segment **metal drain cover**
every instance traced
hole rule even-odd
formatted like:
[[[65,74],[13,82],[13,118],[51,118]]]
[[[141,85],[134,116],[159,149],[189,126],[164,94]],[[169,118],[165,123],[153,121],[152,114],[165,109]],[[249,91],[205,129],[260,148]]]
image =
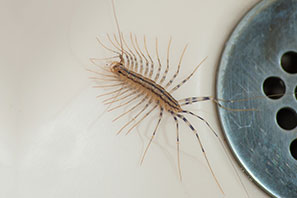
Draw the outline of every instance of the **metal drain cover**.
[[[222,108],[218,108],[221,124],[227,139],[232,150],[241,165],[254,180],[258,184],[271,195],[277,197],[297,197],[297,102],[296,98],[297,82],[297,0],[264,0],[259,3],[243,18],[234,31],[226,44],[221,60],[217,76],[217,98],[234,100],[247,98],[247,100],[237,101],[232,103],[228,102],[221,103],[225,106],[234,109],[258,109],[255,111],[230,111]],[[270,95],[278,93],[277,97]]]

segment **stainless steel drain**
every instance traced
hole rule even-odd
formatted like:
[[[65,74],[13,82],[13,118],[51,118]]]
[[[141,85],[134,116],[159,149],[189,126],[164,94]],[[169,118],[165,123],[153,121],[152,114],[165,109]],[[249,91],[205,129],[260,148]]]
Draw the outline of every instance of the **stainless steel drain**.
[[[297,88],[297,0],[263,0],[258,4],[243,18],[234,31],[228,41],[222,56],[217,76],[217,98],[234,100],[247,98],[249,99],[232,103],[226,102],[222,104],[228,107],[238,109],[257,109],[257,111],[230,111],[220,108],[218,109],[222,127],[230,146],[239,162],[250,176],[267,192],[276,197],[297,197],[297,98],[296,94]]]

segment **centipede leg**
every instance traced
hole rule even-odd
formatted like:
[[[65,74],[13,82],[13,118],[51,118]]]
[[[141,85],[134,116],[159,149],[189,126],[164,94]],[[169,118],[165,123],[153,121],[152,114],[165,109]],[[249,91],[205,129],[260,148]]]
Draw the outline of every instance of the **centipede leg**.
[[[234,163],[233,163],[231,158],[228,154],[226,147],[225,147],[223,142],[215,131],[206,120],[201,117],[197,115],[192,112],[188,111],[183,111],[180,113],[187,113],[194,116],[204,122],[217,138],[221,145],[221,146],[224,150],[225,154],[229,159],[229,161],[230,161],[233,168],[234,169],[237,176],[238,177],[241,184],[242,185],[245,192],[247,196],[248,198],[249,196],[248,192],[247,190],[243,183],[243,182],[240,177],[238,172],[235,167]]]
[[[180,179],[181,182],[182,180],[181,166],[180,163],[180,149],[179,144],[180,146],[179,130],[179,125],[176,115],[172,112],[170,112],[172,115],[176,124],[176,138],[177,154],[178,170],[179,175]]]
[[[157,82],[158,78],[159,78],[162,66],[161,63],[159,56],[158,47],[158,38],[156,38],[156,53],[159,67],[158,68],[156,75],[154,79],[155,82]]]
[[[169,70],[169,56],[170,48],[172,39],[171,36],[168,44],[167,53],[167,57],[166,61],[167,59],[166,63],[167,62],[165,71],[161,79],[160,84],[161,84],[165,81],[167,74]]]
[[[113,109],[108,110],[111,111],[112,111],[119,108],[129,104],[130,103],[137,99],[142,95],[145,94],[141,92],[141,93],[137,95],[131,99],[124,103],[112,108]]]
[[[137,54],[139,58],[140,65],[139,72],[137,73],[143,74],[143,60],[141,55],[137,48],[135,47],[135,43],[134,42],[132,33],[130,33],[130,38],[132,45],[132,46],[134,50]]]
[[[132,93],[130,93],[129,92],[133,90],[133,88],[129,88],[128,90],[124,92],[120,95],[118,96],[121,96],[124,95],[124,96],[120,98],[118,98],[115,100],[108,102],[106,102],[112,98],[104,100],[103,102],[106,104],[111,104],[122,100],[130,96],[135,94],[137,91],[134,90]],[[130,94],[125,95],[127,92],[129,93]]]
[[[163,107],[160,107],[160,110],[159,119],[155,128],[148,144],[147,145],[142,157],[141,160],[140,164],[142,164],[146,155],[147,152],[156,134],[158,128],[160,124],[163,114],[163,109],[164,111]]]
[[[148,112],[138,121],[127,131],[126,135],[128,135],[139,123],[140,125],[140,122],[144,120],[151,112],[152,114],[152,111],[156,109],[158,105],[159,104],[156,105]]]
[[[206,59],[207,57],[203,59],[195,68],[192,73],[181,82],[169,91],[169,93],[171,93],[177,90],[178,89],[184,84],[192,77],[199,67]]]
[[[137,37],[135,35],[135,42],[138,49],[141,54],[145,60],[146,62],[146,66],[144,74],[144,76],[147,76],[149,71],[149,62],[147,58],[142,51],[138,43]]]
[[[180,57],[177,70],[173,76],[165,86],[164,88],[166,89],[167,88],[171,85],[179,73],[182,61],[186,50],[188,45],[187,44],[184,48]]]
[[[114,119],[113,122],[117,120],[128,113],[131,112],[138,107],[144,102],[146,102],[144,101],[148,99],[148,96],[145,96],[141,101],[134,106],[129,110],[123,113]]]
[[[143,107],[144,108],[140,110],[142,111],[139,111],[137,115],[136,115],[128,122],[117,132],[117,135],[120,134],[123,129],[127,127],[127,126],[138,118],[140,114],[144,112],[149,106],[152,102],[152,99],[150,99],[148,103]]]
[[[148,50],[146,39],[145,35],[144,37],[144,46],[146,53],[150,60],[151,64],[151,69],[149,74],[149,78],[151,79],[153,74],[154,74],[154,64],[153,59],[152,59],[150,54]]]
[[[189,127],[192,130],[196,137],[198,141],[202,152],[207,163],[211,173],[217,184],[221,192],[224,194],[224,192],[220,184],[217,179],[211,166],[207,156],[204,147],[203,149],[203,145],[200,139],[199,135],[197,131],[192,125],[184,116],[180,114],[176,114],[177,116],[178,117],[184,121]]]
[[[192,97],[183,99],[178,101],[179,102],[181,106],[189,105],[194,103],[197,102],[205,101],[209,101],[209,100],[214,102],[220,107],[226,110],[231,111],[241,112],[242,111],[257,111],[257,109],[237,109],[231,108],[224,106],[220,103],[219,103],[220,101],[225,102],[231,102],[229,103],[238,102],[235,100],[229,100],[217,99],[213,97],[209,96],[205,96],[207,97]],[[239,101],[243,101],[246,99],[240,99],[242,100],[237,100]]]

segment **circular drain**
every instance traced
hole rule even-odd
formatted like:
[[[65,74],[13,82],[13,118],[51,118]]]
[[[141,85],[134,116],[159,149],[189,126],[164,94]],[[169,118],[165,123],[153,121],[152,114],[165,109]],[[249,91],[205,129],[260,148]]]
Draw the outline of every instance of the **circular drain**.
[[[297,72],[297,0],[263,0],[252,9],[240,22],[232,34],[227,43],[222,56],[217,76],[217,98],[233,100],[235,101],[222,103],[225,107],[236,109],[245,109],[249,111],[234,111],[218,108],[221,124],[231,148],[239,162],[249,175],[267,192],[276,197],[297,197],[297,156],[296,152],[297,144],[297,102],[296,98]]]

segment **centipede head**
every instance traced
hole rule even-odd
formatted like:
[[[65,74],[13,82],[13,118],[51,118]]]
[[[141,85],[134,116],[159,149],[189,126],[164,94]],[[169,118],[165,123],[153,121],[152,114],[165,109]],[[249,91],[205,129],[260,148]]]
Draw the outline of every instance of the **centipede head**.
[[[110,68],[113,73],[119,73],[117,72],[121,69],[119,68],[123,66],[121,62],[115,61],[110,64]]]

